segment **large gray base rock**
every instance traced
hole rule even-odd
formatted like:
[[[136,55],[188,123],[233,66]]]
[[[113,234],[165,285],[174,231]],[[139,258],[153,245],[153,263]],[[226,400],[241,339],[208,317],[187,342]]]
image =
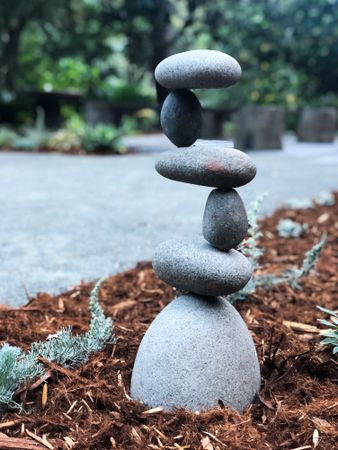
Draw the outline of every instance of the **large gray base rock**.
[[[178,147],[183,147],[192,145],[198,137],[202,124],[202,108],[197,98],[194,93],[188,90],[179,90],[170,93],[166,98],[162,107],[160,119],[163,130],[167,137]]]
[[[133,398],[142,401],[150,407],[162,406],[166,410],[171,410],[176,407],[182,407],[196,412],[219,406],[219,401],[241,412],[251,403],[260,387],[260,371],[256,352],[252,339],[246,326],[236,309],[224,299],[191,295],[185,295],[174,300],[156,317],[143,338],[136,358],[131,381],[131,394]]]
[[[246,211],[242,199],[234,189],[228,190],[214,189],[209,195],[204,212],[203,223],[203,234],[205,239],[213,246],[222,250],[228,250],[237,246],[246,236],[248,229],[248,223]]]
[[[302,111],[297,131],[298,140],[304,142],[332,142],[335,138],[337,127],[337,110],[332,107],[305,107]]]
[[[159,245],[156,250],[153,257],[153,267],[156,274],[164,281],[180,290],[196,293],[196,294],[213,296],[230,294],[243,288],[251,278],[252,270],[249,260],[241,253],[233,249],[226,252],[218,250],[212,246],[203,239],[198,238],[194,240],[182,239],[172,239],[164,242]]]
[[[241,109],[235,116],[236,127],[235,146],[241,150],[262,149],[282,149],[282,137],[284,129],[284,113],[282,108],[274,106],[249,106]]]

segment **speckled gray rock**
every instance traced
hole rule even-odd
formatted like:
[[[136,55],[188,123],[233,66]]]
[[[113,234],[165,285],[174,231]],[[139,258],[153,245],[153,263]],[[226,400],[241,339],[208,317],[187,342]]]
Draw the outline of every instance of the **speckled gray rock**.
[[[213,296],[230,294],[243,288],[251,278],[252,271],[250,262],[242,254],[235,250],[230,250],[226,252],[221,251],[211,246],[203,238],[198,238],[194,240],[183,239],[179,240],[173,239],[161,243],[157,248],[153,257],[153,268],[158,276],[169,284],[181,290],[203,295]]]
[[[204,297],[193,295],[184,295],[174,300],[156,317],[143,338],[136,358],[131,381],[131,396],[151,407],[163,406],[165,410],[171,410],[176,407],[183,407],[193,411],[199,411],[218,406],[220,401],[241,412],[251,403],[260,387],[260,370],[254,344],[246,326],[236,309],[224,299],[217,297]]]
[[[241,68],[238,62],[231,56],[222,52],[213,50],[193,50],[176,54],[169,57],[160,62],[155,70],[155,78],[159,84],[171,90],[179,89],[220,88],[225,88],[234,84],[241,78]]]
[[[226,148],[221,144],[213,145],[208,141],[198,140],[195,144],[190,147],[172,150],[162,153],[155,165],[156,170],[163,176],[170,179],[195,184],[226,189],[241,186],[250,182],[256,176],[256,168],[253,162],[245,153],[235,149],[230,148]]]
[[[166,98],[162,107],[160,119],[163,130],[167,137],[178,147],[183,147],[192,145],[198,137],[202,126],[202,108],[197,98],[194,93],[188,90],[178,90],[170,93]]]
[[[210,244],[219,249],[224,250],[228,250],[235,247],[243,240],[247,233],[248,229],[248,223],[246,211],[242,200],[238,193],[233,189],[228,190],[214,189],[209,195],[204,212],[203,223],[203,233],[204,237]]]

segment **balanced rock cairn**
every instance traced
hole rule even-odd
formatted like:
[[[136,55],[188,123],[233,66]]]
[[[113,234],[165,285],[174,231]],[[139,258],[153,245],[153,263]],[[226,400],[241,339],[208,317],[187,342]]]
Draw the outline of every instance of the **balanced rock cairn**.
[[[161,113],[161,124],[166,135],[179,149],[165,152],[156,163],[156,170],[163,176],[173,180],[216,188],[211,191],[206,204],[203,221],[203,238],[172,240],[162,243],[157,249],[153,258],[153,267],[159,277],[179,290],[189,292],[178,297],[162,310],[147,331],[141,343],[135,362],[131,383],[131,395],[151,407],[163,407],[166,411],[180,406],[193,411],[205,410],[224,404],[242,412],[251,402],[260,388],[260,370],[254,345],[246,325],[237,311],[223,296],[241,290],[251,278],[251,264],[241,253],[234,249],[245,238],[248,228],[248,221],[244,205],[238,193],[234,189],[251,181],[257,172],[255,166],[246,154],[233,148],[225,148],[223,142],[197,141],[202,121],[201,105],[191,89],[227,87],[237,82],[241,75],[241,69],[237,61],[227,54],[210,50],[195,50],[177,54],[164,59],[155,69],[155,77],[158,83],[171,90],[164,102]]]

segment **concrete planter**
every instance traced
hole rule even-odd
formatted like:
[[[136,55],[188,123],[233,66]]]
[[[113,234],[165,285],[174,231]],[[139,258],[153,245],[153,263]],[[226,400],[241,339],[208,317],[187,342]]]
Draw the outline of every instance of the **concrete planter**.
[[[284,111],[282,108],[275,106],[249,106],[247,107],[243,107],[235,116],[236,131],[235,138],[235,148],[242,150],[263,149],[282,149],[282,137],[284,130]]]
[[[297,130],[297,136],[299,141],[304,142],[332,142],[335,138],[337,126],[337,110],[333,107],[306,107],[302,110]]]

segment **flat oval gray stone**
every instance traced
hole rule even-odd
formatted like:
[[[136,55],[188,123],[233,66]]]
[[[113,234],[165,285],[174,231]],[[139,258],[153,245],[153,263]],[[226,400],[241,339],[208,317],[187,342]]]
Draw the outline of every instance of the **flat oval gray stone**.
[[[170,411],[177,407],[181,407],[194,411],[201,411],[219,406],[219,401],[241,412],[251,403],[260,387],[260,370],[257,355],[252,339],[246,326],[236,309],[224,299],[191,295],[184,295],[171,302],[155,319],[144,336],[138,351],[131,379],[131,394],[133,398],[141,401],[150,407],[161,407]]]
[[[207,296],[228,295],[241,289],[247,284],[251,277],[252,272],[251,265],[247,258],[236,250],[230,250],[226,252],[221,251],[211,246],[203,238],[196,238],[196,240],[190,240],[186,239],[178,240],[174,239],[163,242],[157,248],[153,257],[153,267],[157,275],[163,280],[169,284],[181,290]]]
[[[241,68],[238,62],[234,58],[227,54],[216,50],[191,50],[170,56],[159,63],[155,70],[155,78],[159,84],[171,90],[181,89],[218,88],[225,88],[234,84],[241,78]]]
[[[197,98],[194,93],[188,90],[178,90],[170,93],[166,98],[163,104],[160,117],[161,125],[165,134],[176,146],[181,147],[189,146],[193,144],[199,136],[202,124],[202,108]]]
[[[250,182],[256,176],[256,168],[253,162],[244,152],[231,148],[226,148],[220,143],[212,145],[208,141],[198,140],[195,144],[190,147],[186,147],[167,151],[161,154],[155,165],[157,172],[167,178],[174,180],[193,184],[226,189],[242,186]]]
[[[239,194],[234,189],[228,190],[214,189],[209,195],[204,212],[203,221],[203,234],[205,239],[213,246],[222,250],[228,250],[237,246],[246,236],[248,229],[248,222],[245,207]]]

